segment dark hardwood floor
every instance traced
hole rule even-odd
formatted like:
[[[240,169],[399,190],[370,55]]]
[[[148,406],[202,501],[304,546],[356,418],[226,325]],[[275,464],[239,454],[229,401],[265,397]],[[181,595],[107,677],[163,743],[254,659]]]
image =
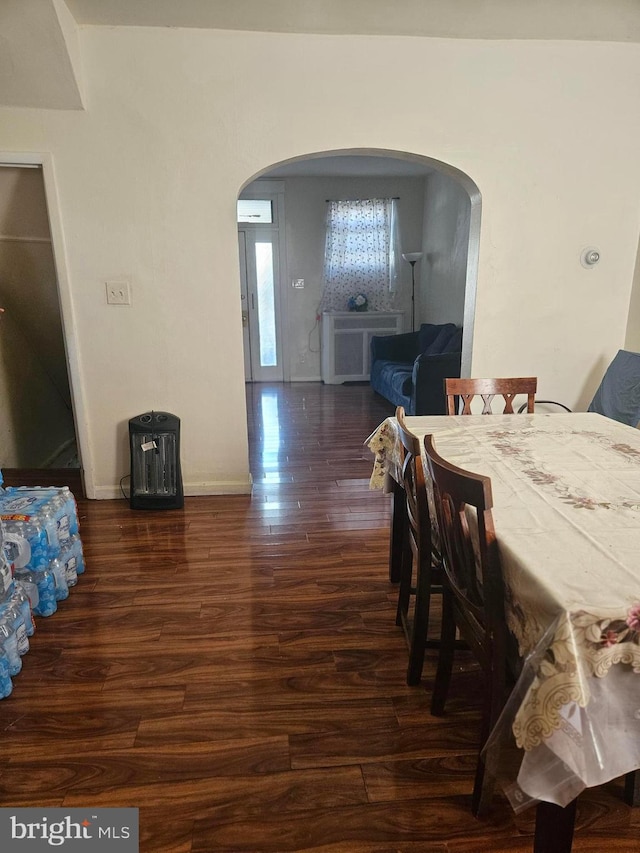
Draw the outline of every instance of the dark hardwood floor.
[[[407,655],[401,630],[395,626],[395,590],[387,580],[389,497],[367,489],[372,458],[362,441],[392,409],[366,387],[307,384],[248,386],[251,467],[255,484],[252,496],[186,498],[184,511],[132,512],[125,501],[79,501],[87,571],[54,616],[40,620],[12,696],[0,703],[0,806],[139,806],[142,853],[286,853],[290,851],[324,853],[469,853],[532,850],[533,811],[515,817],[498,793],[489,819],[476,821],[470,811],[479,717],[479,672],[460,656],[447,715],[439,720],[429,715],[429,691],[434,673],[435,653],[428,650],[422,686],[405,686]],[[638,851],[639,812],[623,805],[621,781],[581,796],[574,851]]]

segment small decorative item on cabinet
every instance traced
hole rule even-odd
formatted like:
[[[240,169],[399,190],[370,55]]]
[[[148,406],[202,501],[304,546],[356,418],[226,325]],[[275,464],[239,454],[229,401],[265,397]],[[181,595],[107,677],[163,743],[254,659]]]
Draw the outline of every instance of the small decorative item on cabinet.
[[[368,307],[368,299],[364,294],[360,293],[356,295],[351,297],[350,297],[347,303],[349,311],[355,311],[362,312],[367,311]]]

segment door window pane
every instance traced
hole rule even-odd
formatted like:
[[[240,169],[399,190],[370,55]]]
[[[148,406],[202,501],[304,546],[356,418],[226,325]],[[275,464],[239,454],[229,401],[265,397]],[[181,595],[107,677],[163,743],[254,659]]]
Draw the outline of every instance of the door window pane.
[[[274,280],[273,257],[273,250],[271,242],[255,242],[255,255],[257,279],[257,284],[260,362],[262,367],[277,366]]]
[[[253,200],[249,199],[243,200],[242,199],[237,201],[237,221],[240,223],[264,223],[273,224],[272,200]]]

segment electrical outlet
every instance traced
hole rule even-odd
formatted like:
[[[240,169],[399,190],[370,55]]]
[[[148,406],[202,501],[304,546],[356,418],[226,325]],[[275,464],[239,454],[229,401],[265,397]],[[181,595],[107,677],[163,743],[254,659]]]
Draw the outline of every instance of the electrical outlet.
[[[131,305],[130,285],[128,281],[124,280],[122,281],[111,281],[105,283],[106,289],[106,295],[107,303],[111,305]]]

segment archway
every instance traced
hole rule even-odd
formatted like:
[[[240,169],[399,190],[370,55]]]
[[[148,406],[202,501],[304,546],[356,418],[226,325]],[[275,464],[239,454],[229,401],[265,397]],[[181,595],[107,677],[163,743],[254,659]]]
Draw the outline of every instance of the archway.
[[[405,198],[399,202],[402,229],[403,251],[423,251],[423,257],[418,272],[419,322],[455,322],[463,327],[462,375],[470,375],[473,343],[481,214],[481,193],[471,177],[452,165],[418,154],[392,150],[366,148],[314,152],[284,160],[265,168],[245,182],[239,195],[258,197],[272,189],[281,199],[282,224],[287,234],[285,257],[281,258],[280,293],[280,325],[283,337],[284,379],[294,381],[319,380],[319,340],[317,336],[317,310],[322,288],[322,262],[325,201],[333,194],[344,192],[352,194],[387,192],[398,197],[404,190]],[[423,189],[416,193],[410,185],[422,181]],[[407,308],[406,283],[401,307]]]

